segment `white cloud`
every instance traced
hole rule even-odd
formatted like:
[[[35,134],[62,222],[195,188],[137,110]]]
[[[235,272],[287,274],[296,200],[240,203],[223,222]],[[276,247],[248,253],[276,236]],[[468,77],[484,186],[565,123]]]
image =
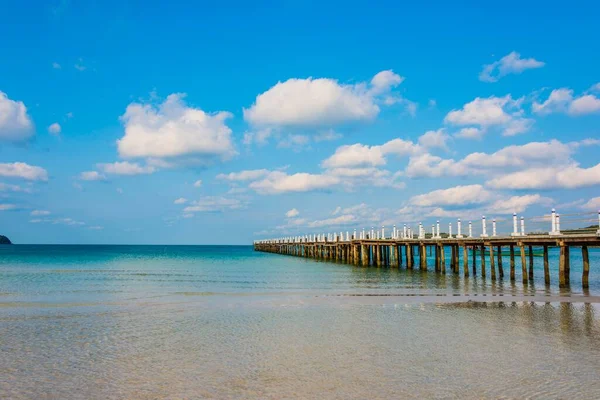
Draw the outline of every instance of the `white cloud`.
[[[571,104],[569,108],[569,114],[574,115],[582,115],[595,113],[600,112],[600,99],[593,95],[584,95],[574,100]]]
[[[257,96],[254,104],[248,109],[244,109],[244,119],[254,125],[296,126],[325,125],[352,121],[371,120],[379,114],[379,107],[374,103],[374,99],[368,92],[364,84],[354,85],[347,85],[339,84],[336,80],[323,78],[319,79],[290,79],[284,82],[279,82],[267,91]]]
[[[546,115],[552,113],[566,113],[573,116],[578,116],[600,112],[600,98],[599,98],[592,94],[584,94],[578,97],[574,97],[574,93],[572,89],[564,88],[552,90],[549,96],[543,103],[535,102],[532,105],[532,112],[542,115]]]
[[[587,168],[582,168],[575,164],[565,166],[528,168],[524,170],[504,175],[493,179],[488,182],[489,187],[504,189],[532,189],[575,188],[589,186],[600,185],[600,164]]]
[[[156,107],[146,104],[133,103],[128,106],[125,113],[121,118],[125,126],[125,135],[117,141],[119,154],[126,158],[148,157],[159,158],[169,158],[185,156],[198,156],[205,162],[210,161],[216,158],[223,160],[229,159],[236,154],[231,137],[231,130],[224,121],[232,116],[229,112],[219,112],[215,114],[208,114],[197,108],[187,107],[183,101],[184,94],[170,94],[164,102]]]
[[[331,141],[336,140],[342,138],[343,135],[332,130],[328,130],[316,134],[313,138],[314,141],[317,142]]]
[[[515,196],[508,198],[499,199],[487,207],[487,211],[496,215],[501,214],[522,213],[531,205],[538,203],[547,203],[552,200],[543,197],[538,194],[531,195]]]
[[[299,211],[295,208],[292,209],[286,212],[286,217],[290,218],[294,218],[298,216],[299,215]]]
[[[470,102],[464,105],[462,109],[450,111],[445,118],[445,123],[458,126],[476,126],[479,131],[471,130],[462,130],[458,135],[464,138],[480,138],[490,127],[496,127],[502,130],[505,136],[510,136],[525,132],[532,126],[533,120],[522,118],[522,111],[521,107],[523,99],[519,99],[513,100],[510,94],[502,97],[477,98]]]
[[[235,210],[243,208],[247,205],[239,199],[229,198],[217,196],[207,196],[195,201],[191,201],[188,206],[183,209],[184,213],[205,212],[222,212],[228,210]]]
[[[370,92],[377,94],[388,92],[390,89],[399,85],[403,82],[405,78],[398,75],[391,70],[385,70],[378,73],[372,78],[371,83],[372,88]]]
[[[452,159],[443,159],[428,153],[424,153],[410,158],[407,166],[404,172],[407,177],[412,178],[418,178],[429,177],[429,178],[445,176],[460,176],[469,174],[471,172],[469,169]]]
[[[0,163],[0,176],[12,178],[20,178],[28,180],[37,181],[48,181],[48,174],[46,170],[40,167],[28,165],[28,164],[20,162],[16,162],[14,163]]]
[[[413,178],[451,176],[461,176],[487,174],[496,174],[521,168],[541,167],[548,165],[568,165],[573,162],[570,157],[574,150],[581,145],[592,145],[596,142],[588,140],[566,144],[556,140],[551,140],[547,142],[531,142],[524,145],[516,145],[508,146],[490,154],[481,152],[471,153],[461,160],[446,159],[426,153],[421,154],[411,157],[405,171],[406,176]]]
[[[0,203],[0,211],[4,211],[16,209],[18,208],[17,205],[13,204]]]
[[[322,167],[327,168],[353,167],[376,166],[386,165],[385,155],[391,154],[399,156],[404,156],[416,153],[420,150],[419,146],[410,141],[399,139],[393,139],[379,146],[372,146],[364,145],[359,143],[351,145],[344,145],[337,148],[334,154],[322,162]],[[433,138],[429,137],[424,140],[431,142]]]
[[[31,216],[46,216],[51,214],[52,213],[46,210],[35,210],[30,213]]]
[[[279,194],[289,192],[305,192],[315,190],[327,190],[332,186],[340,183],[340,178],[335,176],[320,174],[298,173],[290,175],[284,172],[278,171],[271,171],[264,179],[253,182],[249,185],[250,188],[262,194]]]
[[[48,128],[48,132],[53,135],[59,135],[61,132],[61,128],[60,124],[56,123],[52,123]]]
[[[353,224],[357,223],[357,218],[353,215],[348,214],[342,215],[336,217],[313,221],[310,222],[306,225],[310,228],[316,228],[334,226],[340,226]]]
[[[533,102],[532,107],[532,112],[539,114],[544,115],[556,112],[567,112],[570,104],[573,100],[573,90],[565,88],[558,89],[552,90],[547,100],[542,103],[537,102]]]
[[[227,174],[221,174],[217,175],[217,179],[220,179],[232,181],[244,181],[255,180],[267,175],[271,172],[266,169],[259,169],[257,170],[247,170],[238,172],[234,172]]]
[[[283,148],[297,148],[295,149],[301,148],[305,146],[310,142],[310,138],[308,135],[298,134],[291,134],[286,136],[278,142],[278,147]]]
[[[409,200],[411,204],[423,207],[438,206],[446,206],[451,205],[456,206],[487,203],[492,197],[492,193],[487,190],[481,185],[476,184],[474,185],[458,186],[446,189],[435,190],[425,194],[414,196]]]
[[[106,180],[106,176],[96,171],[84,171],[86,172],[82,172],[79,176],[79,179],[85,181],[102,181]]]
[[[435,131],[428,131],[424,134],[418,139],[419,145],[420,145],[426,148],[440,148],[446,150],[448,149],[447,142],[449,140],[449,136],[446,134],[444,129],[440,129]]]
[[[193,185],[193,186],[197,188],[201,187],[203,182],[201,181],[203,180],[196,180]]]
[[[249,108],[244,110],[244,119],[253,125],[260,126],[324,126],[349,122],[373,120],[379,113],[378,96],[388,92],[402,82],[403,78],[389,70],[380,72],[373,77],[370,84],[363,82],[355,84],[340,84],[337,80],[325,78],[289,79],[284,82],[280,82],[265,92],[257,96],[254,104]]]
[[[0,181],[0,192],[17,192],[28,193],[32,193],[32,189],[31,189],[27,187],[23,187],[18,185],[9,184],[1,183]]]
[[[174,201],[174,204],[183,204],[187,203],[188,200],[184,198],[179,198]]]
[[[384,157],[384,153],[381,146],[370,146],[357,143],[352,145],[345,145],[338,147],[333,155],[323,161],[322,166],[326,168],[346,167],[369,166],[376,166],[385,165],[386,161]]]
[[[122,192],[124,192],[122,188],[116,188],[117,193],[122,194],[124,193]]]
[[[31,223],[47,223],[55,225],[81,226],[85,225],[85,222],[80,221],[72,219],[73,218],[35,218],[28,221]]]
[[[469,127],[465,128],[462,128],[456,135],[457,137],[469,139],[481,139],[485,133],[485,131],[479,128],[473,127]]]
[[[594,197],[580,206],[580,208],[587,210],[598,211],[600,211],[600,197]]]
[[[501,78],[509,74],[519,74],[528,69],[542,68],[546,64],[533,58],[522,59],[519,53],[513,51],[499,60],[491,64],[485,65],[479,76],[479,80],[487,82],[496,82]]]
[[[59,63],[55,62],[53,62],[52,65],[53,69],[61,69],[61,65]]]
[[[156,167],[145,165],[147,166],[142,166],[136,163],[127,162],[102,163],[97,164],[97,167],[105,173],[109,174],[122,175],[129,175],[150,174],[156,171]]]
[[[28,139],[34,134],[33,123],[30,117],[27,113],[27,109],[23,102],[11,100],[4,92],[0,91],[0,140],[3,140],[11,142],[16,142]]]
[[[101,226],[97,226],[97,225],[95,226],[89,226],[88,229],[93,230],[102,230],[105,228]]]

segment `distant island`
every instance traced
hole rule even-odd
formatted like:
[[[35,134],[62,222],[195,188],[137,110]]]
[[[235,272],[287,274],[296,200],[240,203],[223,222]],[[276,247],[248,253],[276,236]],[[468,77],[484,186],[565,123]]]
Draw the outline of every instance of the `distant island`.
[[[12,243],[8,237],[1,235],[0,236],[0,245],[5,244],[12,244]]]

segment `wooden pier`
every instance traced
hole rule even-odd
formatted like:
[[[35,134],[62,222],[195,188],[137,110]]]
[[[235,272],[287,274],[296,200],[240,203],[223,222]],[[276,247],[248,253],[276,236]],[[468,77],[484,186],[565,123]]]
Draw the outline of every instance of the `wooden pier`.
[[[534,250],[541,249],[544,267],[544,283],[550,285],[549,247],[559,248],[559,287],[564,288],[570,286],[570,254],[572,249],[579,248],[582,255],[582,285],[584,289],[589,287],[589,247],[600,247],[600,236],[596,234],[496,236],[492,237],[452,237],[454,236],[421,238],[369,238],[368,233],[364,239],[358,237],[355,232],[352,236],[340,234],[329,237],[300,237],[281,239],[254,241],[254,251],[266,252],[340,262],[367,267],[367,266],[428,270],[427,250],[434,256],[433,271],[443,274],[449,273],[460,274],[462,265],[462,274],[466,277],[480,274],[482,278],[486,278],[486,261],[489,261],[491,281],[503,280],[505,276],[505,267],[509,269],[508,276],[511,281],[516,281],[515,257],[520,257],[521,272],[523,284],[533,283],[534,275]],[[503,249],[508,249],[509,266],[503,265]],[[415,255],[419,256],[419,265],[415,265]],[[469,250],[471,254],[471,268],[469,268]],[[448,266],[446,254],[450,254]],[[480,261],[478,270],[477,256]]]

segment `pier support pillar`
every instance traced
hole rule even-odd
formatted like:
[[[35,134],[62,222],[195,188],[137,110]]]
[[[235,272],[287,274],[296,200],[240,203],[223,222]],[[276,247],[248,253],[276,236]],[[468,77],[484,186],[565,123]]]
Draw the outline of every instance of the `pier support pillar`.
[[[495,262],[494,251],[494,247],[495,246],[491,245],[489,247],[490,258],[490,262],[491,276],[492,281],[496,281],[496,273]]]
[[[504,276],[503,266],[502,247],[503,246],[497,246],[497,250],[498,270],[498,275],[500,280],[502,280]]]
[[[427,269],[427,258],[426,247],[424,244],[420,244],[420,269],[426,271]]]
[[[544,245],[543,248],[544,268],[544,280],[546,285],[550,285],[550,279],[549,262],[548,249],[548,245]]]
[[[486,279],[486,272],[485,253],[485,247],[482,245],[480,249],[481,253],[480,259],[481,257],[481,274],[482,278]]]
[[[474,244],[472,247],[472,265],[473,275],[474,277],[477,276],[476,259],[477,248]]]
[[[510,251],[510,279],[511,281],[515,281],[515,256],[514,245],[510,245],[509,247]]]
[[[588,247],[586,246],[582,246],[583,271],[582,272],[582,287],[585,289],[589,288],[589,258]]]
[[[468,253],[467,246],[462,246],[463,254],[463,273],[465,277],[468,277],[469,275],[468,256]]]
[[[525,247],[523,244],[520,244],[521,266],[522,264],[522,280],[523,284],[527,284],[528,282],[528,275],[526,262]]]
[[[446,270],[445,251],[445,247],[442,243],[440,246],[440,267],[442,274],[446,274]]]
[[[529,280],[533,282],[534,280],[534,265],[533,252],[533,248],[531,245],[528,247],[529,253]]]

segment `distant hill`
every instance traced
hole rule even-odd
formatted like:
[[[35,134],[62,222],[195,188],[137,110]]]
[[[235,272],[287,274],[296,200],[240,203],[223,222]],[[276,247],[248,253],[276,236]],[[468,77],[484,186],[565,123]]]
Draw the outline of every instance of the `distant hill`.
[[[0,245],[5,244],[12,244],[12,243],[8,237],[1,235],[0,236]]]

